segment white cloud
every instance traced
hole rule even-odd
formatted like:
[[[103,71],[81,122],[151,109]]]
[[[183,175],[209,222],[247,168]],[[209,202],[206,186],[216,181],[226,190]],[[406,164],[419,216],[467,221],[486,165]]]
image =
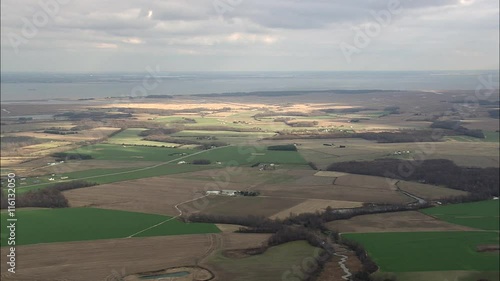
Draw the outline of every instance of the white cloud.
[[[499,26],[499,1],[485,0],[400,0],[404,11],[400,14],[393,16],[390,24],[382,29],[379,35],[373,38],[357,59],[348,64],[337,46],[342,42],[351,42],[356,34],[351,27],[375,22],[371,13],[386,10],[389,0],[353,0],[349,1],[323,0],[294,1],[290,0],[263,0],[243,1],[221,17],[213,7],[213,0],[165,0],[161,1],[139,0],[97,0],[73,1],[60,7],[60,11],[50,19],[48,24],[37,28],[36,34],[18,46],[19,53],[15,53],[10,40],[13,34],[25,39],[26,22],[31,20],[34,13],[41,11],[38,0],[2,1],[1,29],[2,70],[29,71],[51,67],[55,70],[60,69],[88,70],[88,61],[100,61],[103,54],[123,58],[120,64],[128,64],[130,70],[143,70],[145,61],[161,62],[162,69],[169,69],[173,60],[178,64],[187,56],[196,55],[197,61],[186,60],[184,67],[193,70],[217,70],[211,62],[215,61],[226,68],[232,67],[236,70],[309,70],[404,69],[450,69],[490,67],[498,64]],[[107,68],[98,70],[122,70],[122,66],[95,64]],[[44,62],[46,57],[55,58],[49,66]],[[82,54],[75,59],[74,52]],[[104,53],[98,49],[108,49]]]
[[[96,48],[103,49],[117,49],[118,47],[118,45],[110,43],[99,43],[95,45]]]

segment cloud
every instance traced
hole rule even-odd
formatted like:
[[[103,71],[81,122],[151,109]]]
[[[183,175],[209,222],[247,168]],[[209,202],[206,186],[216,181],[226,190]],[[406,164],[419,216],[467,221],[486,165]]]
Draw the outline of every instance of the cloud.
[[[95,45],[96,48],[103,49],[114,49],[118,48],[118,45],[110,43],[99,43]]]
[[[457,68],[460,64],[465,68],[491,67],[493,61],[498,61],[499,1],[483,0],[357,0],[344,1],[324,0],[246,0],[236,1],[220,0],[229,7],[222,15],[214,6],[214,0],[106,0],[69,1],[67,5],[60,5],[57,12],[51,14],[47,23],[36,28],[35,35],[28,38],[23,35],[27,29],[27,22],[33,24],[33,15],[45,11],[38,0],[1,1],[2,70],[34,70],[47,68],[45,57],[62,59],[52,60],[50,65],[54,70],[71,68],[83,70],[90,65],[86,61],[101,60],[102,49],[106,49],[106,54],[126,59],[121,63],[130,63],[129,69],[144,69],[144,61],[163,62],[162,69],[170,69],[172,61],[181,61],[186,56],[195,56],[206,60],[186,61],[185,67],[192,70],[216,70],[217,64],[237,70],[252,70],[260,65],[267,70],[315,69],[332,70],[374,69],[382,67],[392,69],[438,69]],[[403,12],[391,15],[390,24],[383,27],[378,35],[370,39],[370,44],[350,63],[346,62],[338,45],[343,42],[352,43],[356,34],[354,30],[378,23],[372,14],[386,11],[391,3],[399,3]],[[122,70],[122,66],[107,64],[108,70]],[[83,54],[79,61],[73,57],[75,52]],[[22,40],[13,43],[13,37]]]

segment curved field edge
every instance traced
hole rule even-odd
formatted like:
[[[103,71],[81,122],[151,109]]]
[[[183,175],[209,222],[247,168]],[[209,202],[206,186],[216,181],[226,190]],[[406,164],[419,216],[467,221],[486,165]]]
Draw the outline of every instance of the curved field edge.
[[[103,239],[126,238],[135,233],[148,229],[135,236],[137,237],[215,233],[221,232],[216,225],[205,223],[184,223],[166,216],[142,213],[92,208],[68,208],[60,209],[16,210],[16,245],[92,240]],[[6,229],[9,224],[7,212],[1,212],[1,219],[2,229]],[[9,237],[7,231],[2,231],[1,238],[1,246],[7,246]],[[147,228],[168,220],[168,221],[152,229]]]
[[[421,210],[423,213],[444,221],[459,225],[461,225],[484,230],[500,230],[500,224],[499,218],[500,208],[500,200],[488,200],[490,201],[485,201],[457,204],[453,204]]]
[[[231,258],[225,257],[221,251],[216,252],[206,263],[218,273],[220,280],[248,281],[261,280],[298,280],[299,276],[303,275],[303,269],[321,255],[322,250],[309,245],[306,241],[295,241],[276,246],[271,247],[262,254],[254,255],[238,258]]]
[[[384,233],[361,233],[343,234],[342,238],[356,241],[364,246],[368,253],[379,267],[381,272],[407,272],[430,271],[450,271],[455,270],[478,271],[499,271],[499,257],[498,253],[488,253],[475,251],[478,245],[498,244],[499,240],[499,232],[484,232],[480,231],[466,232],[455,231],[453,232],[416,232]]]

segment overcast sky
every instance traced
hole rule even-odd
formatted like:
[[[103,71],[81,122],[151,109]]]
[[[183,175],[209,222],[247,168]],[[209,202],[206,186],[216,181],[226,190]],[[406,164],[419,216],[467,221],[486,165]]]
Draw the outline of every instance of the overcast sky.
[[[72,71],[76,72],[101,71],[144,71],[146,67],[158,65],[162,71],[293,71],[316,70],[440,70],[499,69],[499,0],[493,0],[284,0],[29,0],[1,0],[1,71]],[[41,8],[40,3],[60,3],[46,8]]]

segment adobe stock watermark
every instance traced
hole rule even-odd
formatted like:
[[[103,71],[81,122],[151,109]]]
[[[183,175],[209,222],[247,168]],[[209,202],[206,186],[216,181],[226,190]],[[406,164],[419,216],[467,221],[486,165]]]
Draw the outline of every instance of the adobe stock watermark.
[[[212,4],[216,12],[219,16],[224,16],[227,12],[231,12],[235,10],[234,9],[242,4],[243,0],[214,0]]]
[[[6,221],[7,224],[6,227],[8,231],[8,240],[7,244],[9,245],[7,257],[8,272],[14,274],[16,273],[16,236],[17,234],[16,229],[17,225],[16,208],[16,189],[17,185],[16,180],[16,174],[10,172],[7,176],[8,186],[7,192],[8,204],[7,211],[8,217]]]
[[[137,99],[144,99],[156,89],[158,88],[162,81],[160,74],[160,66],[156,65],[154,69],[150,66],[145,67],[146,75],[142,79],[140,84],[133,87],[128,95],[121,95],[121,98],[125,98],[134,100]],[[114,103],[119,103],[124,101],[121,99],[113,101]]]
[[[16,54],[20,54],[20,47],[29,43],[29,41],[37,36],[40,30],[44,28],[52,21],[54,21],[55,17],[60,13],[62,6],[69,4],[72,0],[38,0],[37,10],[32,14],[30,18],[22,17],[20,19],[23,24],[20,32],[9,32],[7,35],[8,39]]]
[[[122,267],[120,271],[113,269],[110,274],[103,279],[103,281],[123,281],[127,274],[125,267]]]
[[[344,41],[340,43],[339,47],[348,63],[352,63],[352,56],[359,53],[371,44],[373,38],[375,38],[379,36],[384,28],[391,24],[394,16],[401,14],[403,10],[402,3],[398,0],[389,0],[386,6],[386,8],[378,11],[369,11],[372,17],[372,21],[364,25],[362,28],[358,27],[353,27],[354,33],[352,44]]]
[[[481,106],[480,101],[497,101],[499,97],[498,92],[500,81],[493,81],[493,75],[482,75],[477,77],[478,81],[473,94],[464,98],[463,103],[455,104],[452,109],[444,112],[442,116],[456,116],[461,120],[466,119],[467,117],[475,114]],[[417,148],[412,158],[402,162],[398,166],[397,173],[396,175],[386,170],[385,176],[388,184],[392,186],[398,181],[397,178],[406,179],[413,175],[418,167],[422,165],[425,160],[431,159],[437,150],[437,144],[446,134],[445,130],[433,128],[431,135],[433,142],[416,142],[416,146]],[[461,122],[457,122],[455,126],[460,126]]]
[[[284,272],[281,276],[281,281],[298,281],[305,280],[310,277],[310,275],[314,272],[319,268],[321,264],[328,260],[330,256],[334,254],[333,251],[329,251],[324,249],[319,248],[315,248],[312,256],[307,257],[303,259],[300,265],[295,265],[290,269]]]

